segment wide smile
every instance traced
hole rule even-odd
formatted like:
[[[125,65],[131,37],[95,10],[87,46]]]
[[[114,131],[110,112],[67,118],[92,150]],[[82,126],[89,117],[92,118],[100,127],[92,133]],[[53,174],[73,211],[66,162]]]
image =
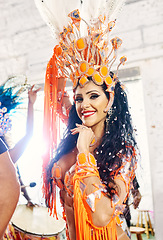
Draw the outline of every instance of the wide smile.
[[[95,114],[95,111],[85,111],[83,112],[82,113],[82,117],[86,118],[91,116]]]

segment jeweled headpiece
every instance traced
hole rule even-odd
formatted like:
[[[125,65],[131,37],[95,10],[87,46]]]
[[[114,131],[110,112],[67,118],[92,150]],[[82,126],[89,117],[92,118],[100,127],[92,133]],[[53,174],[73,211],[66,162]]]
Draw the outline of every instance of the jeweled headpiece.
[[[109,40],[109,34],[114,26],[115,25],[115,21],[108,22],[105,15],[100,17],[94,22],[90,25],[83,20],[87,26],[87,35],[84,37],[80,37],[80,24],[82,20],[79,13],[79,10],[75,10],[68,15],[73,20],[69,23],[67,29],[66,26],[60,34],[60,39],[57,60],[57,65],[60,72],[61,70],[61,75],[71,79],[73,83],[73,87],[75,88],[79,82],[81,87],[85,85],[89,81],[87,77],[92,77],[92,80],[98,85],[102,85],[104,81],[107,86],[107,91],[111,92],[114,91],[114,88],[116,80],[116,75],[111,79],[110,73],[111,67],[115,61],[117,57],[117,49],[121,46],[122,42],[121,38],[115,37]],[[126,57],[121,57],[118,67],[126,62]]]
[[[69,19],[63,28],[63,30],[59,32],[59,27],[56,22],[55,15],[57,11],[53,12],[54,10],[55,1],[45,1],[35,0],[37,4],[41,5],[41,12],[44,16],[44,18],[53,29],[58,36],[59,45],[57,46],[56,57],[56,66],[57,66],[59,75],[72,80],[74,89],[79,83],[82,88],[88,81],[88,77],[92,77],[92,80],[98,85],[102,85],[104,81],[107,86],[107,91],[114,92],[115,84],[117,80],[117,71],[113,78],[111,78],[110,73],[111,68],[117,57],[117,51],[120,47],[123,41],[118,37],[111,38],[110,34],[115,25],[115,20],[110,20],[119,9],[123,1],[119,0],[109,1],[105,0],[91,1],[92,0],[83,1],[80,7],[81,11],[81,17],[78,9],[72,11],[67,15]],[[125,63],[127,59],[123,55],[120,59],[117,69],[118,69],[120,65]],[[67,4],[74,5],[80,1],[67,1]],[[86,12],[90,12],[89,17],[84,18]],[[62,14],[58,22],[62,21]],[[61,1],[64,7],[65,1]],[[71,9],[72,5],[68,8]],[[65,8],[63,7],[63,13]],[[92,8],[91,12],[89,8]]]

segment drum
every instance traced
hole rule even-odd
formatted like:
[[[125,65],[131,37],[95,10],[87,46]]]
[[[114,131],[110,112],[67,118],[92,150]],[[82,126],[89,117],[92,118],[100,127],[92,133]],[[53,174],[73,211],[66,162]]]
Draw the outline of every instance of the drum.
[[[7,228],[6,232],[4,236],[4,239],[22,240],[37,240],[41,239],[52,240],[61,240],[66,239],[65,222],[61,217],[59,214],[58,219],[58,220],[54,217],[49,215],[48,210],[46,207],[38,206],[32,207],[28,207],[25,205],[18,205],[15,211],[10,223]]]

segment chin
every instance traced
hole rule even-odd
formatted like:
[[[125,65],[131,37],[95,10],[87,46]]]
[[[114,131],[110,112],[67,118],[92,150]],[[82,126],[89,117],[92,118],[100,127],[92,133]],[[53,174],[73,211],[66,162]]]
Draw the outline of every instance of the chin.
[[[96,124],[90,121],[83,121],[83,123],[86,127],[90,127],[90,128],[96,125]]]

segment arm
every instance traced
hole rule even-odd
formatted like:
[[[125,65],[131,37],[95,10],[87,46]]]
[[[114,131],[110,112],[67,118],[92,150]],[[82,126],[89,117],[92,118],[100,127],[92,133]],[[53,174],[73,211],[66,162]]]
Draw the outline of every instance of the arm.
[[[0,228],[0,239],[1,239],[16,207],[17,203],[19,198],[20,188],[16,175],[16,171],[14,166],[9,156],[8,152],[4,152],[4,153],[0,155],[0,223],[1,221]]]
[[[24,184],[21,178],[21,177],[18,166],[17,167],[17,172],[19,181],[21,188],[21,192],[27,201],[27,203],[28,201],[27,206],[34,206],[34,205],[31,200],[26,189],[26,187],[21,187],[25,185]]]
[[[37,93],[40,89],[40,88],[34,91],[33,92],[34,84],[30,90],[29,89],[28,96],[28,104],[27,121],[26,132],[25,136],[21,139],[20,140],[13,148],[9,150],[10,155],[13,162],[16,163],[16,162],[21,156],[25,150],[26,147],[33,134],[33,107],[36,100],[37,94]]]

